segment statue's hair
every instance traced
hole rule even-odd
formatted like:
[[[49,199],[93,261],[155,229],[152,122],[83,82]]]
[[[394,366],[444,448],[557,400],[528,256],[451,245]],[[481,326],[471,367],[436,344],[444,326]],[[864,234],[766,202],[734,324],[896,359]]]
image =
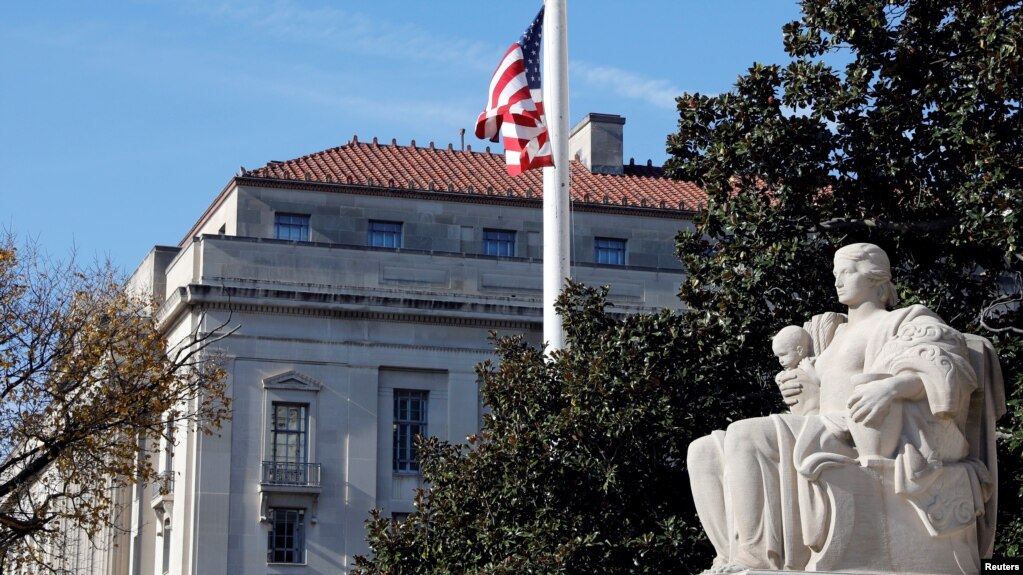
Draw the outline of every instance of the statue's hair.
[[[789,345],[794,344],[803,346],[804,356],[812,355],[813,348],[813,343],[810,335],[806,330],[799,326],[795,325],[790,325],[781,329],[774,337],[772,341],[774,345]]]
[[[854,262],[858,270],[881,288],[881,303],[887,308],[891,308],[898,304],[898,295],[892,280],[890,260],[885,252],[879,247],[873,244],[865,243],[855,243],[843,247],[836,251],[834,259],[844,258]]]

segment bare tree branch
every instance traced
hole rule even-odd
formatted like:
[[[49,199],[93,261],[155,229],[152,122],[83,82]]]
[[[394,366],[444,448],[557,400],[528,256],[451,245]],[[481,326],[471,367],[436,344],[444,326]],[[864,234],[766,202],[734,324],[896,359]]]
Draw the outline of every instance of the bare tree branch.
[[[903,232],[913,231],[928,232],[937,232],[951,229],[959,221],[954,216],[926,221],[902,222],[889,222],[870,219],[855,220],[842,218],[836,218],[819,223],[818,226],[822,229],[830,231],[838,231],[853,228],[872,228],[881,230]]]
[[[988,321],[994,311],[998,308],[1007,309],[1013,306],[1017,307],[1023,304],[1023,279],[1018,271],[1015,275],[1015,288],[1014,293],[1005,295],[998,298],[989,305],[983,309],[979,315],[979,322],[984,329],[994,333],[1004,333],[1008,332],[1018,334],[1023,334],[1023,329],[1014,326],[996,327],[991,326]]]
[[[203,332],[203,317],[185,340],[169,345],[153,312],[152,303],[129,292],[109,266],[81,271],[72,260],[58,264],[41,257],[31,246],[19,250],[10,236],[0,239],[0,574],[10,565],[28,565],[60,573],[61,537],[67,537],[69,528],[89,538],[115,526],[114,486],[153,482],[157,474],[151,459],[140,455],[138,438],[163,435],[168,420],[193,422],[204,433],[216,428],[230,415],[230,401],[225,394],[225,374],[215,359],[215,345],[233,332],[227,321]]]

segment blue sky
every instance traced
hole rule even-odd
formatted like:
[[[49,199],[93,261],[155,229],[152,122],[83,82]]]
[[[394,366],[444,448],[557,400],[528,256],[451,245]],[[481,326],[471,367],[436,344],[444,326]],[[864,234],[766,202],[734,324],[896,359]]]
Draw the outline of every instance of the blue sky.
[[[240,167],[256,168],[271,160],[285,160],[346,143],[352,137],[458,146],[460,127],[475,150],[488,144],[472,136],[473,124],[484,103],[490,75],[502,55],[536,15],[541,0],[342,1],[286,0],[124,0],[101,2],[55,1],[8,3],[0,27],[0,227],[35,241],[57,258],[74,249],[83,261],[108,258],[129,273],[154,245],[175,245]],[[683,92],[728,92],[737,76],[754,62],[784,62],[781,26],[800,14],[796,0],[637,0],[568,0],[571,124],[590,112],[625,115],[625,158],[663,163],[665,138],[675,127],[674,97]]]

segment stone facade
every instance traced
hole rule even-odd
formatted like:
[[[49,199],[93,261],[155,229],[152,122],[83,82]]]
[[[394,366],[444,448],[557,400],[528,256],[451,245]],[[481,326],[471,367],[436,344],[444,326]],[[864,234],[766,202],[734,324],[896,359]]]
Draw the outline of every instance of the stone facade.
[[[457,443],[478,430],[482,410],[474,368],[493,354],[487,333],[522,334],[538,345],[541,337],[541,211],[539,198],[460,189],[440,183],[397,187],[371,182],[356,184],[345,174],[298,180],[269,176],[266,171],[243,172],[231,181],[178,247],[154,247],[130,281],[162,302],[159,315],[172,342],[198,327],[238,326],[237,332],[219,343],[229,375],[234,418],[216,435],[206,436],[178,428],[172,457],[155,454],[170,489],[163,495],[154,485],[133,489],[130,526],[116,543],[128,556],[103,572],[139,575],[319,574],[348,572],[355,555],[368,553],[364,525],[373,507],[397,518],[412,511],[413,493],[423,484],[398,436],[422,431]],[[666,202],[661,201],[576,201],[573,210],[573,278],[591,285],[610,285],[610,299],[622,314],[680,306],[675,294],[682,277],[672,241],[677,231],[691,225],[683,197]],[[396,247],[374,247],[374,221],[400,225]],[[640,198],[646,187],[665,186],[664,178],[617,176]],[[609,240],[624,253],[610,255],[597,253],[597,239]],[[490,163],[494,155],[476,154]]]

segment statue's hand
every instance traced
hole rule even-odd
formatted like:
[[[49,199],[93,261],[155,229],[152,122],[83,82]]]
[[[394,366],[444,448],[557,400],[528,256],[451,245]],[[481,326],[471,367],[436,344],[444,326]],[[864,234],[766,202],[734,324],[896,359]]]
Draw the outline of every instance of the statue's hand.
[[[802,391],[803,387],[803,382],[799,380],[797,370],[793,369],[780,372],[776,375],[775,380],[783,397],[783,402],[790,407],[798,403],[798,397]]]
[[[795,414],[802,415],[817,413],[819,409],[819,399],[820,393],[819,384],[804,370],[798,368],[778,373],[775,379],[782,394],[783,401]]]
[[[899,395],[894,377],[856,385],[848,401],[849,415],[853,421],[873,426],[879,425],[889,413],[892,403]]]

